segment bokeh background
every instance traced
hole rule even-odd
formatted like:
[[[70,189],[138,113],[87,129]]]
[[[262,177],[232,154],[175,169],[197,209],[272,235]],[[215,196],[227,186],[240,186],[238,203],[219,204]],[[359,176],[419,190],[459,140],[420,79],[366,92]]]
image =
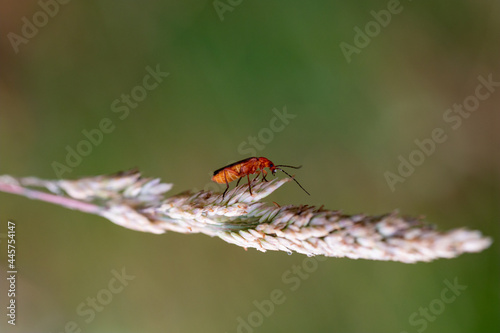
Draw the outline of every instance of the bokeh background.
[[[398,208],[403,214],[422,215],[443,230],[466,226],[494,237],[494,246],[479,254],[467,254],[455,259],[410,265],[398,263],[330,258],[322,262],[292,291],[282,276],[307,257],[295,254],[249,251],[203,235],[164,234],[154,235],[127,230],[95,216],[0,192],[0,232],[6,233],[8,219],[17,222],[18,307],[16,327],[6,324],[6,279],[0,279],[2,311],[1,332],[276,332],[496,332],[500,331],[499,254],[499,87],[455,130],[442,118],[446,110],[475,93],[479,75],[500,82],[500,5],[497,1],[459,2],[402,1],[388,23],[347,61],[340,43],[354,44],[356,26],[363,30],[374,18],[371,12],[385,10],[395,2],[379,1],[346,2],[220,1],[219,14],[212,1],[75,2],[63,3],[34,36],[14,48],[8,33],[22,35],[23,17],[31,22],[43,6],[35,1],[1,3],[0,174],[57,178],[53,162],[65,163],[67,146],[74,148],[85,138],[81,131],[96,129],[103,118],[110,118],[115,128],[63,178],[105,174],[138,166],[146,177],[158,177],[175,184],[172,194],[189,189],[222,190],[210,182],[210,172],[230,162],[258,154],[281,164],[304,165],[294,174],[311,194],[310,198],[291,182],[267,199],[281,203],[321,205],[349,213],[383,214]],[[392,192],[383,174],[397,171],[400,155],[407,158],[417,147],[413,141],[429,138],[435,128],[443,128],[448,138]],[[141,84],[149,66],[170,74],[121,120],[111,104]],[[91,319],[76,312],[79,305],[108,287],[114,269],[136,277]],[[424,325],[420,314],[411,321],[412,314],[439,302],[446,283],[455,279],[468,288]],[[267,301],[274,289],[282,290],[286,299],[260,321],[255,302]],[[276,110],[296,116],[280,131],[269,131]],[[2,239],[0,270],[6,271],[6,244]],[[253,327],[238,327],[250,317]]]

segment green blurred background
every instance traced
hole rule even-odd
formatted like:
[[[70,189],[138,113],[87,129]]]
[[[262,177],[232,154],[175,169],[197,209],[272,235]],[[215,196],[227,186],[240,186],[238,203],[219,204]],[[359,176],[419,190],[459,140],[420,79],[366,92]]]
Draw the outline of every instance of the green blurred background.
[[[282,204],[313,204],[350,213],[382,214],[397,208],[404,214],[423,215],[442,230],[466,226],[492,236],[496,243],[484,252],[430,263],[408,264],[330,258],[322,262],[292,291],[282,276],[308,257],[243,249],[203,235],[164,234],[154,235],[127,230],[98,217],[0,192],[0,232],[5,233],[8,219],[17,222],[18,314],[16,327],[6,324],[6,279],[0,279],[2,309],[1,332],[65,332],[66,323],[73,322],[84,332],[500,332],[499,246],[499,118],[500,91],[495,91],[455,130],[442,118],[447,109],[474,94],[480,75],[500,82],[500,5],[497,1],[401,2],[398,13],[348,62],[339,45],[343,42],[354,46],[355,30],[375,20],[371,12],[388,9],[388,1],[339,2],[221,1],[227,10],[220,16],[211,1],[76,2],[60,5],[57,13],[15,52],[8,33],[22,34],[23,16],[30,21],[43,8],[35,1],[1,4],[1,41],[0,174],[57,178],[52,162],[65,163],[67,145],[73,148],[85,138],[81,131],[96,129],[103,118],[110,118],[115,128],[70,172],[63,173],[63,179],[110,173],[136,166],[148,177],[158,177],[175,184],[172,194],[189,189],[223,189],[210,183],[210,173],[226,164],[252,155],[250,137],[257,137],[256,155],[267,157],[278,164],[304,165],[296,177],[311,194],[310,198],[294,184],[287,184],[267,199]],[[435,128],[443,128],[448,138],[392,192],[383,174],[397,172],[399,155],[406,157],[417,148],[413,140],[429,138]],[[142,83],[149,66],[170,74],[121,120],[110,105]],[[91,319],[76,312],[79,305],[108,287],[114,271],[123,268],[135,278]],[[410,321],[413,313],[438,303],[446,281],[456,280],[468,288],[424,325]],[[267,300],[274,289],[283,291],[285,300],[268,315],[258,315],[255,303]],[[295,116],[281,131],[269,131],[276,110],[283,111]],[[6,245],[2,242],[0,269],[6,272]],[[241,328],[239,319],[254,322],[252,327]]]

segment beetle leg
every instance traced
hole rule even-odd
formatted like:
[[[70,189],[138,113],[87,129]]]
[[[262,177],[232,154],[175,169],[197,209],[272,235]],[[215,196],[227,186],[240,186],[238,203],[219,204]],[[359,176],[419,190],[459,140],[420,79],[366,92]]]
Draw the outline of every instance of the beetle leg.
[[[266,177],[267,172],[264,170],[262,170],[263,180],[267,182],[269,181],[267,180]]]
[[[249,187],[250,195],[253,196],[252,191],[251,184],[249,176],[249,174],[247,174],[248,183]]]
[[[251,181],[256,181],[258,178],[260,174],[260,172],[256,172],[256,177]]]
[[[236,186],[236,188],[241,180],[241,178],[239,178],[237,182]]]
[[[229,184],[227,184],[227,186],[224,192],[223,191],[223,195],[222,199],[224,199],[225,195],[229,188]]]
[[[223,191],[223,195],[222,199],[224,199],[225,195],[229,188],[229,184],[227,180],[227,174],[228,173],[224,172],[225,181],[227,186],[224,192]]]

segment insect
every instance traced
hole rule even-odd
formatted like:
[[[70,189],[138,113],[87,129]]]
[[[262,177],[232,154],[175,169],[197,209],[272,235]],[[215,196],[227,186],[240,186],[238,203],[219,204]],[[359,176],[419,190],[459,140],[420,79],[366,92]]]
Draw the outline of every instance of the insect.
[[[217,183],[227,185],[226,189],[223,194],[224,197],[229,188],[229,183],[237,179],[238,178],[237,187],[242,177],[247,176],[250,194],[252,195],[252,190],[249,175],[252,174],[258,174],[262,173],[264,181],[267,181],[266,176],[267,172],[263,169],[268,167],[274,176],[277,170],[282,171],[291,178],[309,195],[310,195],[293,177],[280,167],[287,167],[297,169],[301,168],[301,166],[296,167],[287,165],[276,165],[268,159],[263,157],[251,157],[236,162],[219,169],[215,171],[212,180]]]

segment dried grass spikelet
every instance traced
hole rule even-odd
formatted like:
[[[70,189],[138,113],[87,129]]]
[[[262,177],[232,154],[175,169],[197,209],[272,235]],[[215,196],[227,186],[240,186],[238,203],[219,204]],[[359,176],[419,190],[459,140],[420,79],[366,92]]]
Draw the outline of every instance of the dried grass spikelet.
[[[255,248],[264,252],[268,250],[303,253],[310,256],[319,255],[357,259],[386,260],[412,263],[443,258],[452,258],[466,252],[479,252],[489,247],[492,240],[478,232],[462,228],[443,232],[436,231],[434,227],[417,218],[404,217],[396,212],[378,216],[356,215],[345,215],[340,212],[311,206],[285,206],[279,207],[259,201],[292,179],[277,179],[267,182],[256,182],[252,185],[253,197],[249,192],[246,184],[229,191],[223,199],[221,194],[208,191],[186,192],[168,198],[164,195],[173,185],[161,183],[159,179],[142,178],[137,169],[112,175],[82,178],[77,180],[41,180],[33,177],[16,179],[9,176],[0,176],[0,191],[10,192],[41,200],[48,201],[71,208],[100,215],[119,225],[134,230],[159,234],[168,230],[183,233],[202,233],[220,238],[230,243],[246,248]],[[27,187],[43,187],[54,194],[35,191]]]

